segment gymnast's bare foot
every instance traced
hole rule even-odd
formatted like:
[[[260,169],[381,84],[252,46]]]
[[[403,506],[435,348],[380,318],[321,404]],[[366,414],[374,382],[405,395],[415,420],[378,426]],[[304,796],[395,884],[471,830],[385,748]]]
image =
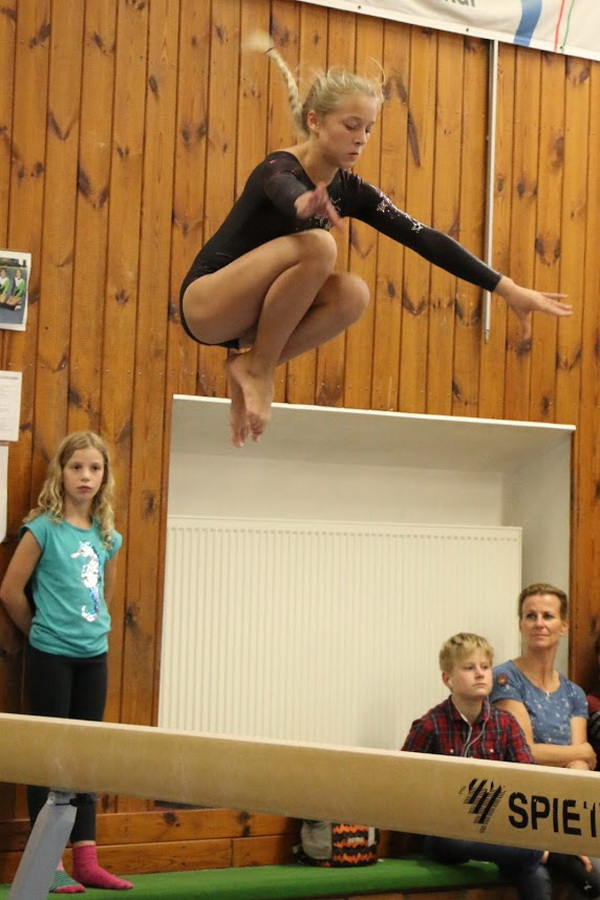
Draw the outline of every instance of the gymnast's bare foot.
[[[255,371],[252,365],[252,350],[231,357],[227,360],[230,383],[236,382],[242,393],[248,427],[253,440],[258,441],[264,430],[269,420],[273,394],[273,374],[269,372],[264,373]]]
[[[233,357],[231,355],[226,361],[226,371],[231,399],[230,414],[231,439],[234,446],[238,448],[242,448],[249,434],[249,427],[243,393],[240,385],[230,371],[230,362]]]

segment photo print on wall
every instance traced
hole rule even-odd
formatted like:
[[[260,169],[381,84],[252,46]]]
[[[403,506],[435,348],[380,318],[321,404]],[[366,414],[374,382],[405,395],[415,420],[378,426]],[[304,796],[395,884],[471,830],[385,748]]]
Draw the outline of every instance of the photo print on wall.
[[[31,267],[31,257],[29,253],[7,250],[0,250],[0,328],[9,330],[24,331],[26,326],[28,299],[28,289]]]

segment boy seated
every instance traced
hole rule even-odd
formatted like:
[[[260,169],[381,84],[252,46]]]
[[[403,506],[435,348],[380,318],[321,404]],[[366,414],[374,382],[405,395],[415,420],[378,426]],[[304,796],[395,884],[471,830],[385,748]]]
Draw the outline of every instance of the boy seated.
[[[459,633],[445,642],[440,650],[439,659],[443,682],[450,691],[450,697],[414,722],[402,748],[407,751],[470,757],[480,759],[513,761],[523,763],[534,763],[521,728],[513,716],[489,703],[488,696],[492,688],[493,649],[486,639],[475,634]],[[521,900],[551,900],[552,892],[550,876],[544,864],[548,855],[542,851],[508,847],[480,842],[427,836],[424,849],[427,856],[439,862],[451,864],[466,862],[471,859],[496,863],[502,875],[516,887]]]

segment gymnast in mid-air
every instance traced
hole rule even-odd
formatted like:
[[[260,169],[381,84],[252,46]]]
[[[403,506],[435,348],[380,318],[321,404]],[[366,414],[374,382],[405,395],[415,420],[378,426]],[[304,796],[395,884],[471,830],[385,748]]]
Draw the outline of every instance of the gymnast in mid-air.
[[[267,34],[253,37],[253,49],[263,51],[279,68],[286,83],[292,118],[303,139],[292,147],[269,154],[251,173],[242,193],[218,230],[200,250],[180,288],[181,323],[189,336],[200,343],[230,348],[226,369],[231,401],[231,433],[233,445],[241,447],[249,436],[258,441],[269,420],[276,367],[328,341],[359,319],[369,300],[369,287],[353,273],[336,271],[336,244],[329,230],[347,216],[359,219],[454,275],[502,297],[519,319],[523,340],[531,336],[531,312],[538,311],[561,317],[572,313],[562,294],[543,293],[517,285],[512,279],[491,269],[448,235],[429,227],[399,209],[378,189],[351,172],[368,142],[383,100],[381,83],[343,70],[330,70],[317,76],[302,103],[295,78]]]

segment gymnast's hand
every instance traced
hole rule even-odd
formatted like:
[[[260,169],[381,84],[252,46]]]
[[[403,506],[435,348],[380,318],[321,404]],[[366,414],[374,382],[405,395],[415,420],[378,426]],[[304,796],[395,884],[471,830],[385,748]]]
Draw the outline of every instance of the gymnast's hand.
[[[341,219],[337,211],[330,200],[325,183],[321,181],[313,191],[306,191],[297,198],[295,202],[295,206],[298,217],[302,219],[306,219],[315,216],[319,216],[329,219],[333,226],[337,226],[341,224]]]
[[[531,323],[531,313],[537,311],[559,317],[569,317],[572,313],[572,306],[561,301],[568,295],[557,293],[551,293],[541,292],[519,286],[510,278],[503,276],[496,287],[495,292],[504,298],[507,304],[515,314],[519,322],[521,330],[521,342],[528,343],[531,339],[532,330]]]

